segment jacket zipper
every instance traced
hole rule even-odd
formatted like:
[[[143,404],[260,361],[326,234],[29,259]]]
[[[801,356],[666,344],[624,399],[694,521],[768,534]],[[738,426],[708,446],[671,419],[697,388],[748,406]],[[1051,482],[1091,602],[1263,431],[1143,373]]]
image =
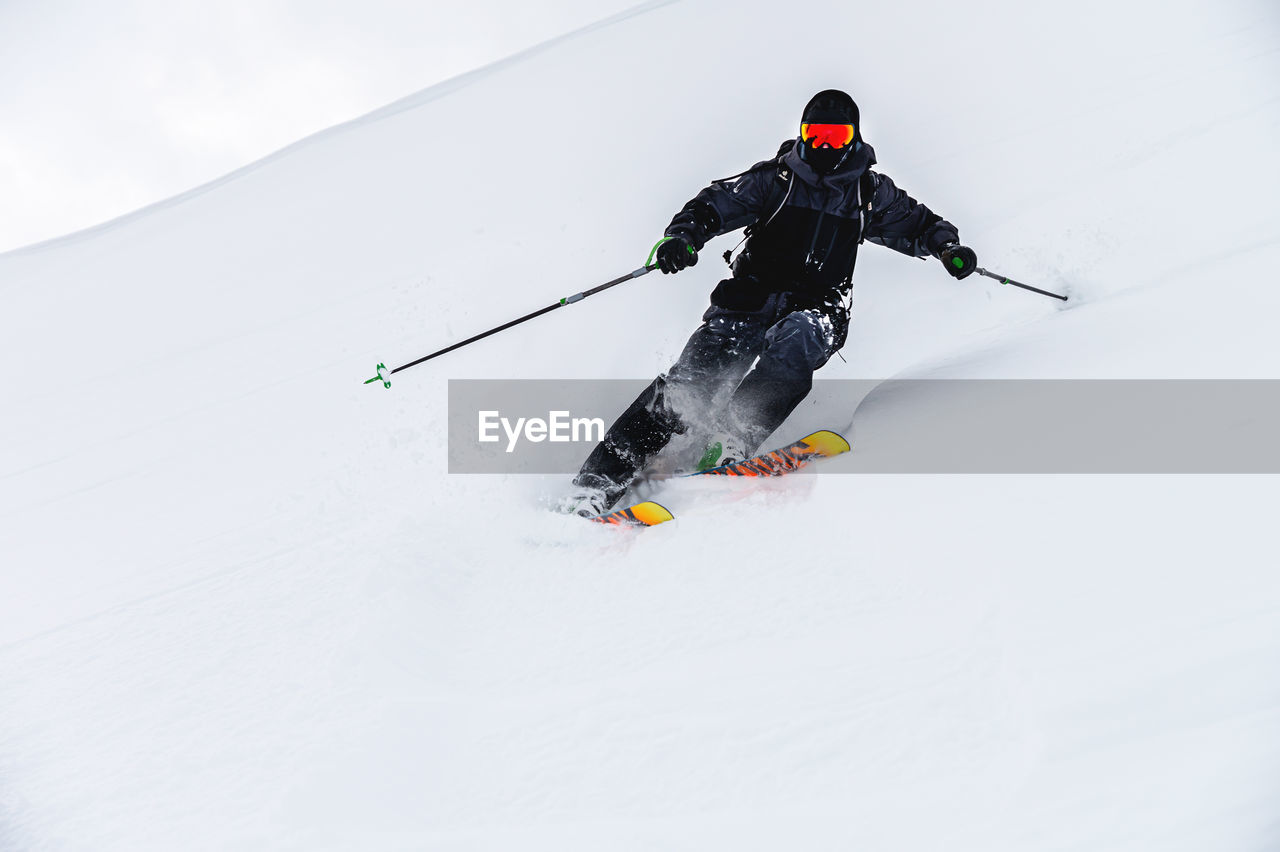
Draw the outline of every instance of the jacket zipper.
[[[825,215],[825,207],[819,210],[819,215],[816,223],[806,259],[806,267],[814,262],[814,251]],[[817,267],[821,268],[821,262],[819,262]]]
[[[825,216],[825,205],[819,211],[819,216],[816,223],[806,259],[806,267],[814,261],[814,251],[821,231],[821,227]],[[862,242],[863,218],[863,212],[861,202],[861,178],[859,178],[855,191],[855,197],[858,207],[858,242]],[[816,265],[817,271],[821,272],[835,245],[839,236],[838,226],[834,231],[822,258]],[[822,183],[821,177],[819,183],[820,187]]]

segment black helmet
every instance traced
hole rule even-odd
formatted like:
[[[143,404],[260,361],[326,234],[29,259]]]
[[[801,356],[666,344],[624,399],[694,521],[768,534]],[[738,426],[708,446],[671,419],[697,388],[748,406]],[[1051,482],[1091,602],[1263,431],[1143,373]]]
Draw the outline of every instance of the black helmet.
[[[860,138],[858,107],[851,97],[843,91],[831,89],[820,92],[809,101],[801,116],[800,157],[817,171],[824,174],[835,171],[858,145]]]

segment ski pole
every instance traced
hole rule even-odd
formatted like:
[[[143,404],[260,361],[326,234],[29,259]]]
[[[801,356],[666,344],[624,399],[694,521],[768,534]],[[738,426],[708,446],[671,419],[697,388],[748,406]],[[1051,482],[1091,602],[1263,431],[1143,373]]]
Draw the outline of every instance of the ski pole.
[[[368,384],[381,381],[387,389],[390,385],[389,376],[411,367],[475,342],[564,306],[575,303],[602,291],[622,283],[642,276],[657,268],[657,265],[647,265],[595,287],[561,299],[555,303],[504,324],[390,370],[382,363],[377,364],[377,375],[363,383]]]
[[[982,268],[977,268],[975,271],[981,275],[991,278],[998,281],[1003,284],[1008,284],[1037,293],[1064,301],[1068,300],[1067,296],[1057,294],[1034,287],[1015,281],[1003,276],[990,272]]]

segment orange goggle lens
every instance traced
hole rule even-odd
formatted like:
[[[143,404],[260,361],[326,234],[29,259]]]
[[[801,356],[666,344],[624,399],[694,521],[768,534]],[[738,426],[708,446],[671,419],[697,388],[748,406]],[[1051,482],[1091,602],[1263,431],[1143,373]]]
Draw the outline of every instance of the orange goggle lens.
[[[826,146],[836,149],[842,148],[848,145],[853,141],[855,133],[854,124],[801,124],[801,136],[804,142],[815,148]]]

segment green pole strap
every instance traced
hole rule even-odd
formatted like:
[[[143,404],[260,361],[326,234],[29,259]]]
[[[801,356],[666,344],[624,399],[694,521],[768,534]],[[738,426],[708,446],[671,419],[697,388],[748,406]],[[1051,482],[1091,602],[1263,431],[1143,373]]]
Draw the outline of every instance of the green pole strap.
[[[668,241],[676,238],[672,236],[665,236],[654,245],[645,263],[646,267],[653,267],[655,257],[659,247]],[[691,255],[696,254],[696,251],[692,245],[687,245],[688,250]]]

